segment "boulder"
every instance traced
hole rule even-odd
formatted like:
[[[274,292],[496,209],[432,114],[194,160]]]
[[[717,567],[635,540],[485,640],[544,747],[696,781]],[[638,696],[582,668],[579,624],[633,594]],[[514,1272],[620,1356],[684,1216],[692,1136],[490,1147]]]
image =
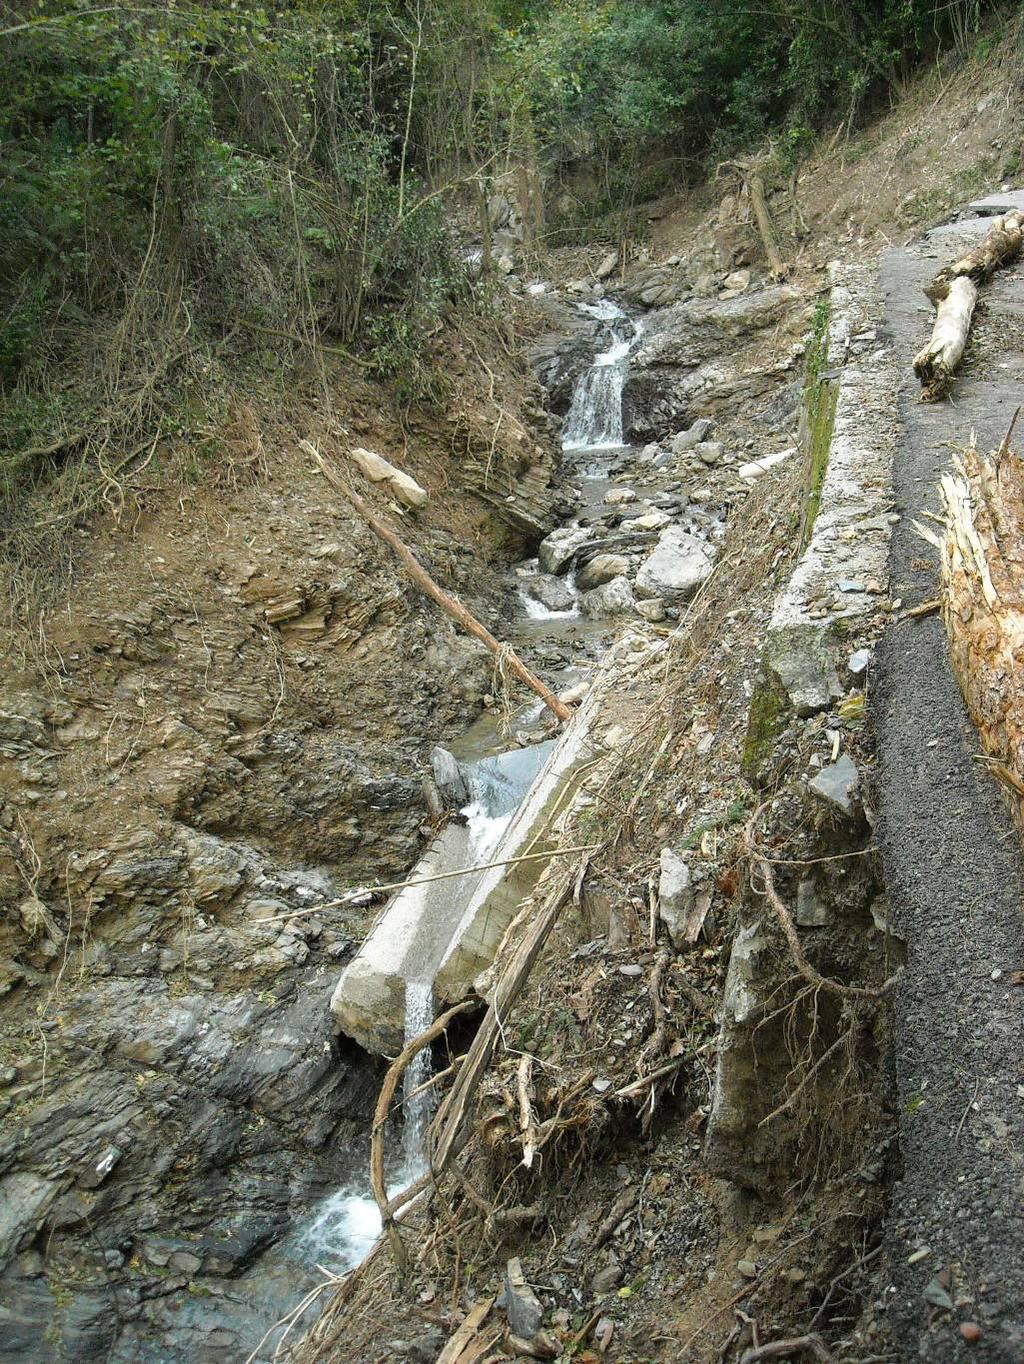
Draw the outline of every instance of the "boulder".
[[[622,555],[604,553],[596,555],[578,572],[576,579],[577,587],[582,591],[589,591],[625,574],[628,568],[628,560]]]
[[[543,571],[550,574],[559,574],[565,572],[578,553],[592,538],[592,532],[586,527],[570,527],[558,528],[542,540],[538,549],[538,557],[540,566]]]
[[[582,594],[580,604],[582,613],[591,618],[599,618],[632,613],[637,603],[627,577],[619,576],[600,586]]]
[[[671,526],[662,532],[657,547],[640,568],[635,585],[636,596],[642,598],[688,599],[712,572],[713,564],[710,548],[706,543],[677,526]]]
[[[658,898],[659,916],[665,924],[673,946],[678,950],[686,945],[686,929],[694,904],[695,895],[689,865],[674,851],[666,848],[661,850]]]
[[[576,596],[572,586],[565,578],[554,575],[544,574],[528,581],[525,589],[528,594],[550,611],[572,611],[576,604]]]
[[[608,489],[604,496],[604,502],[609,505],[621,505],[636,501],[637,495],[633,489],[626,487]]]
[[[693,449],[706,439],[714,424],[710,418],[700,418],[693,423],[685,430],[677,434],[671,442],[671,449],[673,454],[681,454]]]

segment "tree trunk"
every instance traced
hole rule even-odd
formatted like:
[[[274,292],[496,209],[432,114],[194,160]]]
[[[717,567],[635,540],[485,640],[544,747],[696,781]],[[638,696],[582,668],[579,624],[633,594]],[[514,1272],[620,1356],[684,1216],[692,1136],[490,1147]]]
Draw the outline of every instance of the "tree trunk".
[[[1000,782],[1020,832],[1024,835],[1024,459],[1008,449],[1008,438],[990,458],[972,448],[955,461],[955,471],[943,477],[941,487],[947,523],[942,535],[922,529],[922,533],[940,549],[944,594],[943,609],[952,665],[993,776]]]
[[[765,198],[763,179],[759,171],[751,170],[748,174],[748,184],[754,213],[771,274],[777,280],[783,280],[788,272],[780,253],[778,241]]]
[[[947,390],[951,379],[963,356],[977,299],[977,286],[970,277],[963,275],[953,279],[946,294],[938,304],[931,340],[913,359],[913,368],[922,385],[922,401],[932,401],[942,397]]]
[[[339,477],[310,442],[302,440],[301,445],[313,455],[328,482],[347,499],[365,520],[372,531],[392,549],[415,584],[470,634],[482,642],[496,657],[502,670],[506,669],[537,694],[560,721],[568,722],[574,713],[552,693],[549,688],[524,665],[509,645],[502,645],[468,610],[457,598],[443,590],[429,575],[391,526],[376,516],[367,503]]]
[[[997,269],[1015,259],[1024,243],[1024,214],[1015,210],[994,219],[988,232],[979,244],[964,256],[940,270],[924,293],[936,304],[947,296],[953,282],[959,278],[966,277],[977,283],[985,283]]]

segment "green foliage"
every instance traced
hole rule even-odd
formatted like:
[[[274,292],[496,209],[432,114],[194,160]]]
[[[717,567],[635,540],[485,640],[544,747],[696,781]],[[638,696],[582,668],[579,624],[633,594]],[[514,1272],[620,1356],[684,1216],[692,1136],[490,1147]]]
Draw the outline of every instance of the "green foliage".
[[[680,171],[703,169],[770,136],[780,139],[782,162],[788,170],[807,152],[813,133],[837,117],[850,117],[868,99],[879,97],[901,82],[911,67],[943,41],[954,41],[965,50],[975,39],[983,10],[996,8],[979,0],[803,0],[783,5],[721,5],[699,0],[564,0],[553,4],[516,6],[515,52],[529,72],[529,89],[538,128],[557,166],[568,167],[585,159],[603,166],[605,198],[611,202],[630,183],[635,193],[659,166],[680,178]]]

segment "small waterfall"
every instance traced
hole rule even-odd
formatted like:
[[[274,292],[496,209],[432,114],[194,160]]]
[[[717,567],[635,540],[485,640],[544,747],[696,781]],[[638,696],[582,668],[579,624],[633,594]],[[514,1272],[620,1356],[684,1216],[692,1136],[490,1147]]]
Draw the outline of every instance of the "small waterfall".
[[[407,1186],[422,1174],[426,1167],[425,1137],[432,1112],[432,1090],[417,1093],[430,1078],[431,1066],[430,1048],[426,1047],[420,1050],[406,1069],[403,1081],[402,1184]],[[433,985],[431,980],[409,980],[406,984],[404,1041],[406,1045],[424,1032],[434,1020],[433,1005]]]
[[[598,305],[582,304],[581,310],[609,325],[613,344],[595,357],[591,366],[579,378],[563,428],[562,448],[568,451],[620,448],[623,444],[622,397],[630,355],[640,336],[641,324],[632,320],[615,305],[603,299]]]

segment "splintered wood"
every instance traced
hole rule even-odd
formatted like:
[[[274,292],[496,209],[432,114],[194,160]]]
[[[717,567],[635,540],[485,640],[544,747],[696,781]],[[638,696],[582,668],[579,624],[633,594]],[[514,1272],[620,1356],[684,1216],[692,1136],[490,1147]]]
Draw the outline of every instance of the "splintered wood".
[[[994,219],[988,232],[979,244],[963,256],[943,268],[925,289],[926,294],[936,306],[936,316],[931,338],[913,359],[913,368],[922,385],[921,401],[935,401],[946,395],[953,376],[963,357],[978,296],[978,287],[986,282],[997,269],[1013,261],[1020,253],[1024,239],[1024,214],[1015,210]]]
[[[972,448],[954,461],[954,472],[942,477],[941,492],[947,518],[944,533],[918,525],[920,533],[939,548],[944,589],[943,610],[953,668],[971,717],[978,730],[987,765],[1003,789],[1017,826],[1024,834],[1024,460],[1009,448],[1009,436],[989,458]]]

